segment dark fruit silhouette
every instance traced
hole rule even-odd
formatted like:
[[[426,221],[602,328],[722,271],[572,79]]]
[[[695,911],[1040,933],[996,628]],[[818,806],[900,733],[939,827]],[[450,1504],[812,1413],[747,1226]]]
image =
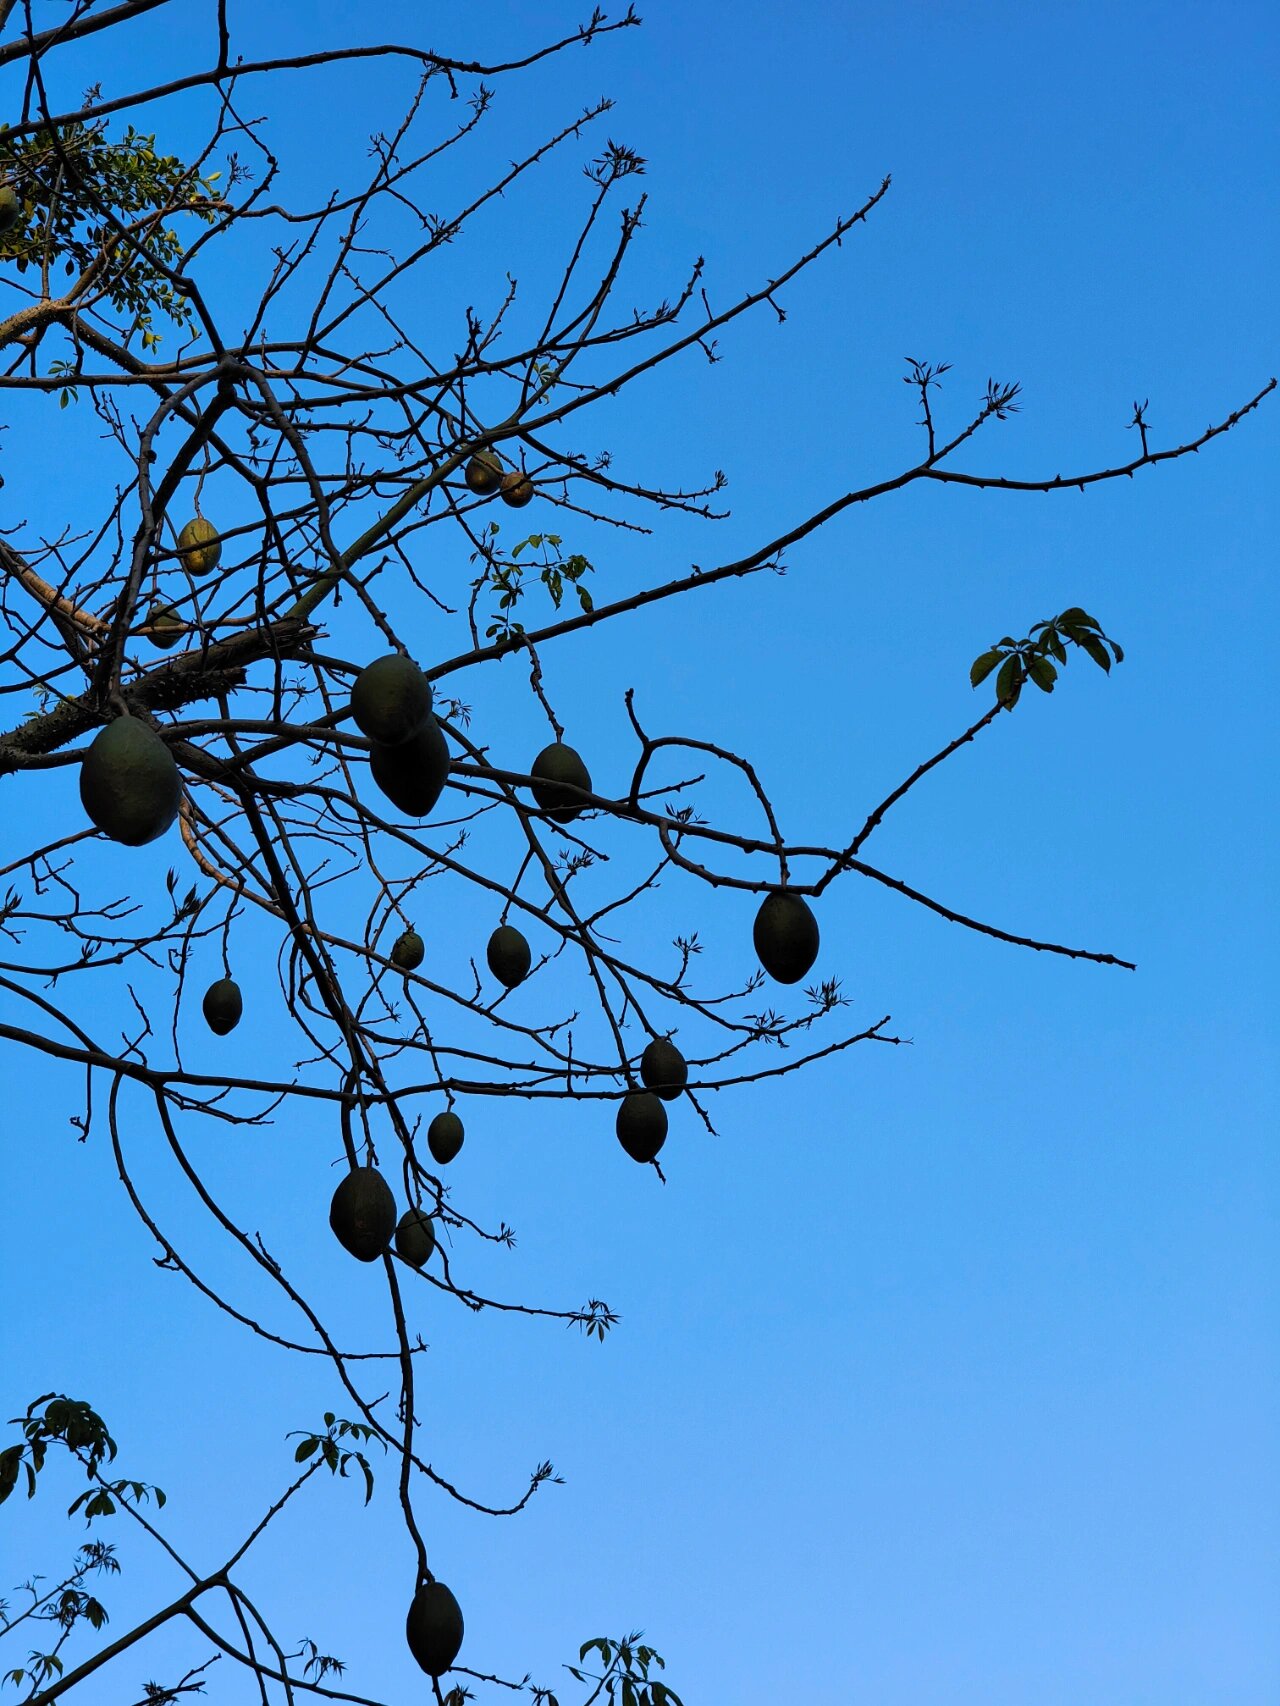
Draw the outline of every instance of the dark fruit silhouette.
[[[437,1580],[419,1586],[410,1607],[406,1622],[406,1637],[412,1655],[423,1671],[434,1678],[446,1673],[453,1665],[463,1642],[464,1622],[458,1602],[448,1587]]]
[[[527,475],[517,470],[512,470],[503,475],[500,484],[500,495],[503,501],[511,507],[518,508],[525,507],[533,498],[535,489],[533,482]]]
[[[448,1165],[459,1153],[464,1141],[463,1123],[457,1114],[451,1111],[442,1111],[433,1118],[428,1129],[428,1145],[431,1155],[439,1166]]]
[[[413,971],[422,963],[424,956],[424,944],[422,938],[413,929],[407,929],[397,940],[393,946],[390,957],[393,964],[402,970]]]
[[[162,836],[176,818],[181,796],[181,781],[177,767],[166,745],[149,726],[132,716],[122,716],[106,726],[94,739],[81,765],[80,794],[84,809],[97,828],[112,839],[130,846],[141,846]]]
[[[422,1268],[431,1256],[436,1242],[434,1222],[423,1209],[410,1207],[401,1218],[395,1232],[395,1249],[400,1256],[416,1269]]]
[[[194,575],[202,575],[210,572],[217,567],[221,557],[222,546],[220,532],[205,518],[197,515],[183,527],[178,537],[178,548],[183,566]]]
[[[412,660],[397,652],[375,660],[362,670],[353,685],[350,703],[355,722],[364,736],[385,746],[396,746],[408,740],[423,728],[431,711],[433,699],[432,688],[424,674]]]
[[[487,496],[498,490],[503,477],[502,463],[496,453],[491,450],[481,450],[474,454],[467,463],[464,474],[466,485],[476,495]]]
[[[585,802],[575,799],[572,789],[590,792],[592,788],[590,775],[582,759],[576,750],[563,742],[557,741],[546,746],[533,761],[530,772],[532,777],[531,790],[537,803],[549,817],[558,822],[567,823],[578,817],[585,808]]]
[[[668,1132],[668,1117],[662,1102],[652,1092],[632,1090],[620,1102],[616,1119],[616,1133],[623,1148],[632,1159],[640,1163],[652,1162],[663,1147]]]
[[[677,1100],[688,1081],[688,1066],[679,1049],[669,1039],[659,1038],[651,1041],[642,1054],[640,1065],[640,1076],[645,1086],[665,1101]]]
[[[0,185],[0,235],[6,234],[18,224],[22,216],[23,204],[11,184]]]
[[[764,970],[777,981],[788,984],[795,983],[811,969],[819,950],[819,931],[816,919],[803,898],[789,890],[775,890],[765,897],[754,922],[753,939],[757,955]]]
[[[370,769],[373,780],[388,800],[407,816],[423,817],[433,809],[443,790],[449,772],[450,758],[448,746],[435,718],[430,715],[422,728],[408,740],[396,746],[373,745],[370,756]]]
[[[396,1227],[396,1209],[392,1193],[379,1171],[372,1166],[361,1166],[350,1171],[337,1187],[332,1198],[329,1217],[331,1227],[344,1249],[362,1262],[372,1262],[387,1251]]]
[[[509,925],[501,925],[493,932],[487,946],[487,961],[492,974],[508,989],[516,987],[528,974],[531,964],[531,951],[527,941],[520,931]]]
[[[151,643],[160,649],[171,649],[188,630],[188,625],[179,615],[173,606],[157,601],[150,606],[146,618]]]
[[[203,998],[203,1012],[210,1029],[217,1035],[227,1035],[239,1023],[243,1010],[242,994],[238,984],[230,978],[223,978],[210,985]]]

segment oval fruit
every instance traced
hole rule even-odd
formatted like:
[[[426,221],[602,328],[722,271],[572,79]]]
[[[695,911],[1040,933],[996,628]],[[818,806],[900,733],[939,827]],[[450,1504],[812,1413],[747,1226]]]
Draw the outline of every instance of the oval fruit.
[[[511,507],[518,508],[525,507],[533,498],[535,489],[533,482],[528,475],[516,470],[511,470],[502,476],[499,489],[502,500]]]
[[[6,234],[18,224],[22,216],[23,204],[11,184],[0,185],[0,235]]]
[[[181,797],[181,781],[177,767],[166,745],[150,727],[133,716],[121,716],[101,730],[93,741],[80,767],[80,796],[85,810],[96,827],[112,839],[130,846],[141,846],[162,836],[175,820]]]
[[[434,1221],[423,1209],[410,1207],[401,1218],[395,1232],[395,1246],[397,1253],[415,1269],[421,1269],[429,1259],[435,1247],[436,1239]]]
[[[816,918],[803,898],[791,891],[781,889],[768,893],[759,909],[753,926],[753,940],[757,955],[764,970],[777,981],[788,984],[795,983],[809,971],[817,957],[820,940]]]
[[[419,1587],[410,1606],[406,1621],[406,1638],[413,1657],[425,1673],[436,1678],[448,1671],[454,1663],[463,1642],[464,1622],[457,1600],[445,1584],[431,1580]]]
[[[422,963],[425,951],[422,937],[412,929],[407,929],[397,940],[393,946],[390,957],[393,964],[402,970],[413,971]]]
[[[237,983],[229,978],[223,978],[210,985],[203,998],[203,1012],[210,1029],[217,1035],[225,1035],[234,1029],[239,1022],[243,1011],[242,993]]]
[[[430,715],[422,728],[408,740],[396,746],[374,745],[370,754],[370,769],[373,780],[385,797],[407,816],[423,817],[433,809],[443,790],[449,773],[450,757],[447,743],[436,719]]]
[[[146,618],[146,625],[149,631],[148,637],[158,649],[169,649],[176,645],[189,628],[172,605],[157,601],[150,606]]]
[[[489,968],[497,980],[509,989],[516,987],[527,975],[531,966],[531,951],[528,942],[520,931],[509,925],[501,925],[492,933],[487,946],[486,955]]]
[[[466,485],[476,495],[487,496],[498,490],[503,477],[502,463],[496,453],[491,450],[482,450],[475,453],[466,464],[464,475]]]
[[[665,1101],[677,1100],[688,1081],[688,1066],[679,1049],[668,1038],[655,1038],[646,1047],[640,1060],[640,1076],[644,1085]]]
[[[360,1166],[351,1170],[336,1188],[331,1203],[329,1218],[332,1230],[345,1250],[362,1262],[372,1262],[387,1251],[396,1227],[396,1209],[392,1193],[379,1171],[372,1166]]]
[[[632,1159],[640,1163],[652,1162],[663,1147],[668,1132],[668,1117],[662,1102],[650,1091],[631,1090],[620,1102],[616,1119],[616,1133],[623,1148]]]
[[[183,566],[193,575],[202,575],[210,572],[218,566],[222,550],[221,536],[212,523],[202,516],[196,516],[182,528],[178,538],[178,549]]]
[[[408,740],[423,728],[432,709],[433,697],[431,685],[417,664],[403,654],[393,653],[373,661],[360,672],[352,688],[350,703],[355,722],[365,737],[387,746],[396,746]]]
[[[460,1118],[453,1110],[439,1112],[431,1121],[428,1130],[428,1147],[437,1165],[448,1165],[459,1153],[464,1141],[464,1128]]]
[[[573,790],[593,791],[590,775],[579,753],[569,745],[556,740],[548,745],[537,755],[531,767],[531,790],[537,803],[548,816],[557,822],[566,823],[576,819],[586,807],[586,803],[576,799]]]

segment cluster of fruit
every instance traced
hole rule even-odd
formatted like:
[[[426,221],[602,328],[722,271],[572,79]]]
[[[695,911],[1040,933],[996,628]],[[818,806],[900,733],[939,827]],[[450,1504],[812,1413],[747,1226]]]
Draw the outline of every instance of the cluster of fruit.
[[[464,476],[468,488],[478,496],[490,496],[496,492],[511,508],[522,508],[532,500],[535,490],[533,480],[520,470],[505,470],[502,462],[494,450],[482,450],[473,455],[465,467]]]
[[[421,669],[410,658],[396,652],[373,661],[360,672],[351,691],[351,710],[356,724],[370,742],[370,775],[383,793],[406,815],[423,816],[434,807],[447,780],[450,752],[433,710],[433,688]],[[181,795],[180,773],[166,743],[142,720],[125,714],[106,726],[94,739],[80,769],[81,799],[90,818],[101,831],[128,845],[141,845],[164,833],[175,819]],[[615,1131],[625,1152],[642,1165],[655,1160],[666,1139],[669,1121],[663,1103],[678,1098],[688,1083],[688,1065],[670,1039],[654,1038],[641,1057],[639,1076],[619,1102]],[[818,924],[806,901],[792,890],[780,887],[765,895],[754,922],[753,941],[761,966],[777,982],[796,983],[811,969],[819,949]],[[577,750],[558,739],[539,752],[530,769],[530,787],[538,807],[556,823],[571,823],[587,808],[592,792],[592,777]],[[520,930],[504,921],[490,935],[485,956],[492,975],[508,990],[518,987],[532,967],[531,945]],[[211,985],[204,998],[204,1012],[211,1029],[224,1036],[240,1021],[243,1003],[239,987],[229,976]],[[462,1143],[462,1123],[450,1112],[431,1122],[431,1152],[442,1165],[452,1160]],[[422,937],[410,927],[396,941],[390,954],[392,965],[409,974],[421,966],[425,951]],[[187,541],[192,550],[221,549],[216,538]]]

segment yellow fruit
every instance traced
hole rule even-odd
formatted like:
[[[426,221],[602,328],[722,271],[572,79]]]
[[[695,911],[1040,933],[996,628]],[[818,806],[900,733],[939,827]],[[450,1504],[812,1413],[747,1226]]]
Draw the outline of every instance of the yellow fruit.
[[[535,490],[533,482],[528,475],[512,469],[501,478],[500,495],[503,501],[511,507],[522,508],[532,500]]]
[[[0,185],[0,236],[8,233],[21,221],[23,210],[23,204],[13,187],[8,184]]]
[[[222,547],[221,536],[211,522],[201,516],[197,516],[187,523],[180,532],[178,540],[178,549],[183,566],[194,575],[202,575],[214,571],[220,560]]]
[[[498,490],[503,477],[503,466],[496,453],[491,450],[480,450],[469,459],[464,472],[465,483],[472,492],[480,496],[487,496]]]

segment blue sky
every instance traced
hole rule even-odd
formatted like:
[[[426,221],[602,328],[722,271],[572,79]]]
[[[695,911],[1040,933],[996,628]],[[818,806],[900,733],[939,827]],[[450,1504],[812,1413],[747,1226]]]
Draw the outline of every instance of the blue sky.
[[[1280,1684],[1273,1592],[1280,1558],[1274,692],[1266,642],[1275,622],[1277,402],[1196,457],[1087,493],[1026,496],[914,488],[848,514],[788,554],[788,569],[609,625],[545,660],[565,724],[601,778],[630,766],[623,689],[659,724],[750,755],[795,840],[831,841],[975,716],[967,665],[993,640],[1074,603],[1093,611],[1129,654],[1110,679],[1074,659],[1052,698],[1032,695],[892,812],[867,857],[965,913],[1137,961],[1136,975],[1023,952],[962,931],[855,877],[824,897],[822,971],[840,976],[859,1024],[889,1014],[910,1048],[855,1050],[800,1077],[718,1098],[715,1139],[675,1116],[665,1190],[622,1158],[596,1114],[477,1109],[453,1177],[460,1205],[516,1225],[518,1249],[473,1271],[507,1295],[571,1304],[600,1295],[624,1317],[603,1349],[553,1327],[425,1306],[429,1458],[452,1480],[499,1500],[544,1456],[567,1478],[510,1523],[423,1501],[435,1567],[464,1601],[469,1664],[548,1679],[584,1638],[643,1626],[688,1705],[1272,1706]],[[697,356],[603,407],[581,435],[655,483],[723,467],[733,516],[714,529],[674,517],[650,539],[592,536],[599,596],[739,555],[841,492],[897,472],[920,454],[903,356],[951,362],[940,406],[965,421],[992,375],[1024,384],[1023,413],[987,430],[960,467],[1032,478],[1126,460],[1133,400],[1149,397],[1153,439],[1181,443],[1256,393],[1276,369],[1276,19],[1263,5],[718,5],[653,5],[645,25],[500,85],[491,134],[431,186],[441,205],[602,92],[618,100],[603,128],[647,156],[649,201],[635,300],[669,291],[701,252],[715,306],[777,271],[892,172],[894,187],[868,223],[767,313],[726,333],[716,367]],[[51,1387],[91,1397],[112,1423],[130,1469],[167,1487],[173,1533],[209,1564],[289,1468],[283,1434],[340,1405],[327,1378],[243,1338],[152,1264],[150,1244],[120,1201],[104,1140],[74,1143],[75,1078],[8,1054],[5,1416]],[[344,1658],[356,1693],[420,1698],[400,1631],[413,1566],[385,1476],[368,1512],[352,1488],[322,1486],[250,1572],[289,1638],[307,1633]],[[323,1111],[209,1143],[203,1160],[348,1336],[378,1320],[379,1286],[333,1247],[323,1223],[334,1145]],[[342,182],[405,100],[411,77],[382,63],[254,92],[275,113],[284,200]],[[452,250],[415,307],[427,341],[439,304],[497,302],[508,270],[537,287],[571,227],[586,147]],[[573,6],[432,7],[426,45],[493,58],[580,18]],[[203,8],[175,6],[66,78],[117,88],[185,65]],[[726,979],[744,967],[751,904],[673,884],[651,915],[657,943],[692,925]],[[73,495],[47,454],[50,418],[3,438],[5,493],[47,531],[66,502],[94,504],[92,462]],[[244,55],[338,42],[353,29],[348,5],[280,0],[239,14]],[[54,1567],[76,1536],[51,1492],[5,1515],[8,1575]],[[220,1249],[162,1165],[139,1100],[137,1154],[153,1200],[216,1272]],[[487,740],[534,728],[520,679],[493,668],[466,690]],[[236,1060],[281,1072],[297,1051],[271,1001],[271,947],[262,947],[262,1009]],[[114,1628],[172,1582],[130,1541]],[[477,951],[490,918],[423,915],[430,952]],[[419,8],[366,0],[354,40],[412,37]],[[22,784],[51,825],[70,807],[67,771]],[[127,1660],[105,1701],[195,1649],[157,1644],[155,1661]],[[8,779],[5,844],[25,827]],[[107,850],[107,875],[144,868]],[[191,1060],[216,1057],[192,1026]]]

